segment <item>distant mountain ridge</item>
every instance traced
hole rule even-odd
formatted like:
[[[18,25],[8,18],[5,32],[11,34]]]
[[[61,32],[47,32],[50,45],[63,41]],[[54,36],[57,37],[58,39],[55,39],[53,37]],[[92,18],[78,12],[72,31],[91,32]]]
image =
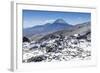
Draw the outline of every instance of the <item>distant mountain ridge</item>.
[[[23,31],[23,35],[30,38],[31,37],[38,35],[43,35],[54,32],[64,29],[68,28],[66,29],[68,29],[72,27],[73,27],[73,26],[69,24],[62,19],[58,19],[56,20],[52,23],[47,23],[43,25],[39,25],[29,28],[24,29]]]

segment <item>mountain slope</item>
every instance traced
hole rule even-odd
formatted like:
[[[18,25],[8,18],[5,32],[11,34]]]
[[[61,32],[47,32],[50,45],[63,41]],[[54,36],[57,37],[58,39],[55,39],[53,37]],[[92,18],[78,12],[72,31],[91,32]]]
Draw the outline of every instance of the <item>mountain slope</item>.
[[[66,29],[68,29],[72,27],[73,27],[73,26],[67,23],[62,19],[58,19],[52,23],[47,23],[43,25],[40,25],[29,28],[23,30],[23,35],[30,38],[31,37],[33,37],[39,35],[45,35],[49,33],[55,32],[60,30],[68,28]]]
[[[61,35],[66,36],[70,36],[75,34],[79,34],[84,35],[89,32],[90,32],[88,35],[85,35],[89,37],[87,38],[90,38],[91,31],[91,23],[89,22],[84,22],[86,23],[78,24],[69,29],[67,29],[67,28],[53,33],[47,35],[41,38],[39,41],[43,40],[47,40],[47,39],[51,38],[51,36],[55,37]]]

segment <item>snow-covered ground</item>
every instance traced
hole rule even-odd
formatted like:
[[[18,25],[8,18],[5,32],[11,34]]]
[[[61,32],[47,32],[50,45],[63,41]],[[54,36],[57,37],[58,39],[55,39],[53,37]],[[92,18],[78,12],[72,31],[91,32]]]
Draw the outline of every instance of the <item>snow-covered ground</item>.
[[[77,39],[77,37],[79,37],[76,33],[73,37],[69,36],[71,37],[66,36],[62,38],[63,37],[55,38],[43,41],[40,43],[40,42],[38,43],[34,41],[30,42],[31,43],[25,42],[23,44],[23,62],[27,63],[32,62],[44,62],[59,61],[63,61],[78,60],[90,60],[91,58],[91,42],[86,40],[87,39]]]

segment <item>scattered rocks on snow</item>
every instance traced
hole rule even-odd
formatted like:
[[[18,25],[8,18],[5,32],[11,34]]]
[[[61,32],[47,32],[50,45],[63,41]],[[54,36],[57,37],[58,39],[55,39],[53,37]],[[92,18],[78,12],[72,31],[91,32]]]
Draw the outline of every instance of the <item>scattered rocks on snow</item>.
[[[84,59],[87,58],[91,56],[91,42],[89,41],[91,41],[88,37],[88,40],[86,34],[89,34],[87,33],[83,35],[75,34],[74,35],[67,37],[69,36],[66,36],[60,35],[56,37],[52,35],[51,38],[47,39],[49,40],[44,40],[44,41],[37,43],[39,42],[34,43],[36,42],[31,43],[27,42],[28,43],[24,42],[23,45],[23,52],[25,53],[23,53],[23,62],[42,62],[40,61],[50,62],[54,60],[57,61],[66,61],[78,58],[78,59],[82,60],[80,59]],[[28,57],[26,58],[24,58],[24,57]],[[26,54],[28,53],[29,55]]]

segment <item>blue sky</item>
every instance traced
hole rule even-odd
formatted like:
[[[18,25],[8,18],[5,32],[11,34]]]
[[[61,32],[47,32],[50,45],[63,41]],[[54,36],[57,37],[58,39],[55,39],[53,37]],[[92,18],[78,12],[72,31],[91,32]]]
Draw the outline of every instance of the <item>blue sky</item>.
[[[86,22],[91,21],[91,13],[84,13],[80,12],[82,13],[76,12],[60,12],[56,11],[58,12],[54,11],[44,11],[30,10],[23,10],[23,28],[27,28],[32,27],[38,25],[42,25],[46,23],[51,23],[58,19],[62,19],[66,21],[68,23],[72,25],[73,25]]]

